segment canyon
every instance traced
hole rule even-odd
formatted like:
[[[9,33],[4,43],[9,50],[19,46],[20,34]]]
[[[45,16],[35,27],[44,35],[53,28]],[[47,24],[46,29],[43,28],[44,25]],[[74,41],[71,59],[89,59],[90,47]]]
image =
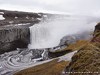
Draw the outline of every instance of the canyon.
[[[52,14],[48,13],[36,13],[28,12],[16,11],[0,10],[0,74],[3,75],[51,75],[66,75],[69,73],[69,75],[76,75],[74,74],[70,74],[69,72],[87,72],[87,70],[92,71],[90,72],[100,71],[98,68],[99,68],[98,64],[99,64],[99,43],[100,45],[99,39],[100,39],[99,35],[100,27],[100,23],[97,24],[100,20],[98,17],[91,16],[73,15]],[[94,68],[95,69],[90,69],[89,66],[90,66]],[[83,67],[87,65],[89,65],[87,67]],[[95,67],[96,64],[98,67]],[[97,64],[96,62],[97,60],[98,62]],[[91,57],[91,58],[88,57],[92,56]],[[92,62],[93,60],[94,64]],[[98,60],[95,59],[97,58]]]

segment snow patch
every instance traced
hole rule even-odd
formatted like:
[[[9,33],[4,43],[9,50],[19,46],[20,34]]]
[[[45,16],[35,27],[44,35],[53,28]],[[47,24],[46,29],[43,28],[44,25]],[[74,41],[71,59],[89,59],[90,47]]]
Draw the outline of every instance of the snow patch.
[[[16,26],[27,25],[31,23],[24,23],[26,24],[21,23],[14,26]]]
[[[29,25],[31,23],[21,23],[17,24],[13,24],[4,26],[4,27],[15,26],[20,26]]]
[[[27,19],[29,19],[28,15],[26,18]]]
[[[43,17],[47,17],[47,15],[43,15]]]
[[[0,12],[0,14],[4,14],[4,12]]]
[[[0,20],[4,20],[5,18],[4,19],[3,15],[0,15]]]
[[[43,20],[41,18],[37,18],[37,20]]]
[[[15,17],[16,20],[18,17]]]
[[[11,24],[15,22],[13,21],[9,21],[10,24],[11,22]]]
[[[40,16],[41,16],[41,14],[37,14]]]
[[[71,61],[71,60],[73,56],[77,51],[73,51],[73,52],[67,54],[63,56],[59,57],[59,61],[57,62],[64,61]]]

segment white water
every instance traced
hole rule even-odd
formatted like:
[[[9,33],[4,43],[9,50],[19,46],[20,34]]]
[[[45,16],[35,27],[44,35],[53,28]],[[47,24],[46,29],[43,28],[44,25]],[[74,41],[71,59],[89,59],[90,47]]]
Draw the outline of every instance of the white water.
[[[38,23],[40,24],[32,25],[34,26],[30,27],[31,35],[31,44],[29,46],[30,49],[39,48],[47,48],[57,46],[59,44],[60,40],[63,36],[72,34],[77,33],[79,33],[86,30],[90,31],[88,30],[93,30],[95,25],[96,25],[97,20],[96,22],[95,17],[94,20],[90,17],[76,16],[72,15],[74,16],[67,17],[69,16],[64,17],[60,17],[62,16],[52,19],[54,18],[47,20],[49,21]]]

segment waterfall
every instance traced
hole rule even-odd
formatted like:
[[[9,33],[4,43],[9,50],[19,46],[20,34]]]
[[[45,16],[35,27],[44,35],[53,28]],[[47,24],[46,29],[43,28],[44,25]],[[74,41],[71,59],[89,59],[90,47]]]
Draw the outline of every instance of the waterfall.
[[[61,17],[62,16],[55,18],[53,20],[53,17],[51,21],[51,19],[48,21],[39,23],[39,24],[34,25],[30,27],[30,35],[31,43],[29,45],[29,49],[35,49],[44,48],[48,48],[56,46],[60,43],[60,39],[65,36],[67,35],[76,34],[74,33],[79,33],[81,30],[81,32],[87,30],[91,30],[91,29],[93,30],[95,24],[94,24],[95,22],[88,23],[91,19],[91,18],[79,16],[67,16],[63,17],[65,16]]]
[[[49,46],[46,46],[51,43],[49,42],[50,38],[50,31],[49,26],[45,23],[40,23],[42,24],[38,24],[31,27],[30,28],[31,38],[30,36],[31,42],[31,44],[29,46],[30,49],[45,48]],[[47,44],[47,43],[48,43],[49,44]]]

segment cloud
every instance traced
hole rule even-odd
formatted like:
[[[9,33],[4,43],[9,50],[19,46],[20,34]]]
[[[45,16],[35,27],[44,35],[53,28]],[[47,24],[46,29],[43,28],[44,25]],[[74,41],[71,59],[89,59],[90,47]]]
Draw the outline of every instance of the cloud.
[[[99,5],[100,1],[100,0],[0,0],[0,8],[3,9],[19,10],[26,11],[53,11],[66,12],[75,13],[80,14],[78,13],[83,14],[92,14],[98,12],[100,12],[100,3]]]

